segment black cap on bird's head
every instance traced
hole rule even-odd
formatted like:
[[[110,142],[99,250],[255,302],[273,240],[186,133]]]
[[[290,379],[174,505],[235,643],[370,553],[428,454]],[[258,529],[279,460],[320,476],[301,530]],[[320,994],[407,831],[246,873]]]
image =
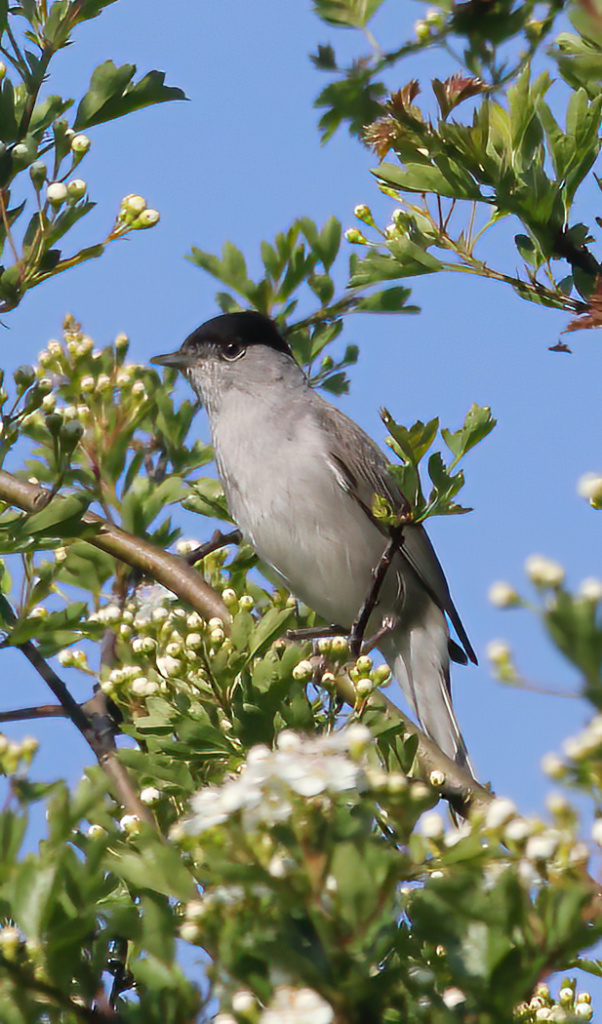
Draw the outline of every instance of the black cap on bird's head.
[[[228,361],[234,361],[251,346],[262,345],[292,357],[291,349],[279,332],[275,322],[265,315],[252,311],[244,311],[220,315],[209,320],[188,336],[179,350],[173,353],[153,357],[150,361],[155,364],[184,370],[192,365],[208,349],[212,350]]]

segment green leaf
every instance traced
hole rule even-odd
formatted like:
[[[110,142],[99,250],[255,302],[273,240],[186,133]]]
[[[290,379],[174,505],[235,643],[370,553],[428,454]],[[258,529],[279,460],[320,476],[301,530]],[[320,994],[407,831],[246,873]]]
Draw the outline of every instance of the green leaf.
[[[61,535],[61,527],[72,527],[73,523],[79,523],[91,500],[82,495],[73,494],[64,497],[58,496],[52,499],[45,508],[26,517],[25,521],[27,534],[37,536],[53,532]]]
[[[497,421],[493,418],[489,407],[483,407],[473,404],[467,413],[462,427],[454,433],[444,428],[441,432],[443,439],[455,457],[455,462],[461,458],[493,430]]]
[[[420,311],[419,306],[405,305],[411,293],[410,289],[399,286],[391,288],[360,298],[355,307],[355,311],[375,313],[390,313],[394,312],[415,313]]]
[[[165,73],[155,71],[148,72],[138,83],[131,83],[137,67],[128,63],[117,68],[112,61],[108,60],[96,68],[92,75],[89,88],[80,102],[74,123],[74,130],[81,130],[120,117],[147,106],[168,101],[186,99],[185,94],[178,88],[164,86]]]
[[[314,11],[320,19],[329,24],[362,29],[366,26],[384,1],[385,0],[313,0]]]

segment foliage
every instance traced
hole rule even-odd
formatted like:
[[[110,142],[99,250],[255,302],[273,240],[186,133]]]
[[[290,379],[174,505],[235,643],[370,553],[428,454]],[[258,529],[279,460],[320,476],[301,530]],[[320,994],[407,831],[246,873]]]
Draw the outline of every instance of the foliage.
[[[76,788],[35,780],[35,740],[0,741],[0,768],[9,782],[0,821],[0,1018],[8,1024],[164,1024],[216,1020],[221,1024],[340,1024],[569,1022],[592,1019],[591,997],[568,976],[554,995],[544,980],[551,972],[581,969],[602,976],[601,962],[583,955],[602,937],[602,916],[576,811],[564,796],[550,801],[551,823],[521,815],[513,804],[463,778],[465,822],[452,825],[438,810],[455,767],[435,751],[436,767],[425,759],[419,734],[377,691],[391,680],[389,670],[364,654],[352,661],[346,636],[307,639],[318,618],[270,579],[248,545],[220,535],[201,549],[181,539],[181,525],[204,538],[229,515],[207,445],[194,439],[196,404],[174,391],[175,375],[128,363],[125,335],[99,350],[72,317],[66,317],[62,341],[51,341],[32,365],[5,374],[0,392],[0,463],[19,469],[0,472],[0,617],[3,645],[21,651],[52,689],[97,756]],[[314,61],[336,78],[321,94],[326,136],[345,119],[357,134],[369,120],[372,145],[401,159],[376,171],[383,190],[404,204],[375,244],[354,228],[347,240],[371,247],[365,259],[351,258],[347,288],[339,290],[341,226],[333,217],[320,227],[305,216],[261,247],[262,276],[252,281],[242,251],[227,241],[220,257],[194,247],[189,258],[227,288],[216,296],[222,310],[253,307],[276,318],[313,385],[341,395],[358,352],[352,344],[339,349],[346,316],[360,312],[415,313],[406,287],[381,282],[452,268],[499,277],[528,298],[595,318],[596,275],[587,228],[567,222],[578,190],[597,157],[600,109],[597,7],[572,8],[575,35],[560,35],[551,54],[572,93],[564,131],[547,103],[550,79],[529,72],[563,5],[526,3],[454,4],[448,0],[418,25],[416,40],[340,72],[332,46],[320,46]],[[67,45],[73,30],[115,0],[23,0],[0,8],[0,49],[18,78],[0,93],[2,217],[14,263],[0,277],[3,311],[15,307],[29,287],[100,252],[108,239],[157,221],[140,196],[126,196],[119,221],[105,241],[64,259],[51,248],[90,207],[80,186],[64,185],[88,146],[75,132],[181,94],[153,71],[136,81],[133,65],[100,64],[69,128],[63,117],[73,102],[39,96],[53,53]],[[575,670],[596,712],[584,733],[545,760],[548,775],[587,796],[602,817],[601,634],[602,586],[596,581],[572,594],[557,563],[535,558],[526,567],[539,599],[530,606],[509,584],[496,584],[497,605],[531,607]],[[383,410],[396,476],[414,520],[466,511],[456,500],[465,479],[458,463],[496,424],[488,407],[471,406],[460,428],[440,430],[445,455],[434,449],[439,420],[404,427]],[[473,226],[454,235],[445,201],[488,208],[490,222],[513,215],[524,225],[516,245],[530,268],[525,280],[486,267],[476,258]],[[439,114],[435,125],[417,108],[415,83],[386,100],[381,73],[425,46],[446,46],[463,39],[463,76],[432,83]],[[315,0],[316,13],[329,25],[369,31],[382,0]],[[38,208],[20,243],[13,228],[21,208],[9,210],[9,185],[28,168]],[[497,675],[505,683],[521,683],[508,646],[499,642],[489,652]],[[70,683],[89,677],[95,695],[78,707],[52,666]],[[455,123],[449,114],[468,99],[475,103],[473,123]],[[550,261],[570,262],[573,281],[555,282]],[[602,480],[583,484],[593,508],[602,504]],[[27,826],[38,829],[40,804],[46,807],[44,838],[35,846]],[[55,163],[49,190],[39,158],[49,151]],[[367,205],[355,210],[361,225],[379,232]],[[190,561],[207,591],[190,589]],[[220,615],[208,613],[204,593],[211,593]],[[395,526],[391,508],[374,510]]]
[[[381,191],[399,204],[385,230],[378,229],[367,206],[355,212],[378,235],[373,239],[352,228],[347,236],[367,248],[366,255],[358,260],[350,283],[360,286],[444,270],[476,274],[510,284],[523,299],[580,315],[567,329],[599,326],[599,262],[591,249],[595,228],[574,218],[581,194],[595,176],[592,171],[600,148],[602,12],[598,3],[575,2],[459,4],[444,1],[430,9],[425,19],[415,23],[416,37],[392,52],[383,52],[369,32],[373,54],[361,58],[350,68],[338,68],[333,46],[321,47],[314,62],[336,78],[319,96],[317,104],[328,108],[320,123],[327,138],[344,122],[372,148],[381,162],[374,170]],[[393,66],[426,48],[437,48],[454,59],[460,69],[442,81],[436,78],[431,82],[435,111],[431,116],[417,100],[421,87],[416,79],[390,94],[384,82]],[[514,242],[524,270],[518,275],[486,264],[478,255],[479,241],[509,216],[517,226]],[[316,12],[326,23],[366,29],[376,10],[363,4],[361,20],[353,3],[338,3],[336,19],[328,3],[316,2]],[[545,48],[565,7],[577,33],[562,32]],[[359,125],[352,117],[361,104],[372,114]],[[536,73],[545,52],[551,69]],[[358,96],[348,108],[350,91]],[[552,81],[559,74],[564,87]],[[569,270],[557,270],[560,260]],[[472,106],[472,115],[459,112]],[[564,118],[555,112],[565,107]]]

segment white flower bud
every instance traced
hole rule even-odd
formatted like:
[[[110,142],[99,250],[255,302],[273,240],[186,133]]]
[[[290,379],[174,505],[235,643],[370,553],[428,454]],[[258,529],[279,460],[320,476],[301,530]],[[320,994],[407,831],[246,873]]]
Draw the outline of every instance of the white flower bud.
[[[48,609],[42,605],[36,605],[29,613],[29,618],[37,619],[41,619],[47,617],[48,613]]]
[[[252,596],[248,594],[243,594],[239,599],[238,603],[240,610],[250,611],[254,605],[254,600]]]
[[[61,182],[52,182],[47,187],[46,193],[48,201],[52,206],[58,207],[64,203],[68,196],[67,186]]]
[[[506,641],[502,640],[492,640],[487,646],[486,650],[487,656],[494,664],[499,665],[505,664],[511,660],[512,650]]]
[[[587,600],[596,602],[602,600],[602,581],[593,577],[588,577],[581,582],[578,592],[579,596]]]
[[[574,1008],[574,1012],[580,1017],[587,1021],[591,1020],[593,1016],[593,1010],[592,1006],[585,1002],[578,1002]]]
[[[169,616],[169,612],[167,608],[161,606],[154,609],[151,617],[153,622],[157,623],[161,623],[165,621]]]
[[[85,194],[87,187],[86,182],[81,179],[72,179],[67,185],[68,197],[76,201],[80,199]]]
[[[247,990],[239,990],[233,994],[231,1002],[233,1011],[241,1016],[245,1016],[255,1009],[256,1005],[256,1000],[253,994]]]
[[[553,752],[549,752],[542,757],[541,762],[542,771],[550,778],[557,780],[563,778],[566,773],[566,765],[557,754]]]
[[[0,949],[3,955],[9,957],[17,948],[20,944],[21,938],[20,934],[17,928],[13,926],[0,927]]]
[[[548,829],[547,831],[530,837],[527,842],[525,853],[526,858],[531,861],[541,861],[550,860],[555,854],[559,844],[559,837],[558,833]]]
[[[106,829],[101,826],[103,825],[91,824],[88,829],[88,835],[90,839],[98,839],[102,836],[106,836]]]
[[[598,473],[589,472],[580,477],[577,487],[578,494],[589,501],[593,508],[600,508],[602,505],[602,476]]]
[[[160,215],[158,211],[151,208],[147,208],[138,216],[133,227],[142,228],[150,228],[156,225],[160,219]]]
[[[363,234],[356,228],[350,228],[345,231],[344,236],[346,240],[352,244],[360,244],[364,245],[367,244],[367,241]]]
[[[423,835],[427,838],[435,840],[440,838],[444,835],[445,829],[443,820],[440,814],[435,812],[424,815],[421,822]]]
[[[161,792],[155,787],[149,786],[142,789],[140,793],[140,799],[142,803],[148,806],[152,806],[161,800]]]
[[[491,585],[488,592],[488,596],[490,603],[496,607],[504,609],[516,606],[519,602],[519,597],[515,589],[509,584],[503,581],[499,581]]]
[[[525,571],[532,582],[538,587],[544,588],[551,587],[555,588],[561,586],[565,577],[565,570],[560,564],[553,560],[539,555],[531,555],[526,559],[525,566]]]
[[[80,389],[82,393],[89,393],[95,390],[96,384],[94,377],[88,375],[82,378],[80,384]]]
[[[430,772],[429,779],[430,785],[435,788],[439,788],[444,785],[445,781],[445,774],[440,770],[436,769]]]
[[[33,757],[39,748],[39,742],[36,738],[29,736],[25,736],[21,742],[20,746],[21,756],[29,760]]]
[[[517,814],[517,809],[513,801],[507,798],[496,798],[491,802],[487,808],[485,820],[485,827],[492,830],[496,830],[506,823]]]
[[[97,824],[91,824],[88,829],[87,832],[88,837],[93,838],[98,838],[107,834],[105,829],[101,825]]]
[[[521,843],[528,839],[532,832],[532,827],[530,823],[523,818],[518,817],[509,821],[505,826],[503,834],[506,841],[510,842]]]
[[[374,690],[374,685],[372,681],[369,677],[361,677],[357,682],[355,686],[356,694],[360,699],[364,699],[370,696]]]
[[[311,662],[307,660],[302,660],[293,668],[292,673],[294,679],[303,682],[309,681],[312,677],[313,673],[313,668]]]
[[[144,198],[135,194],[131,194],[123,198],[121,205],[123,210],[127,213],[138,216],[146,209],[146,202]]]
[[[185,637],[185,646],[193,650],[196,650],[202,647],[203,639],[199,633],[191,632]],[[215,629],[211,634],[213,640],[213,633],[219,632]],[[223,630],[220,631],[223,636]]]
[[[449,987],[442,992],[442,1000],[448,1009],[452,1010],[466,1002],[466,995],[458,987]]]
[[[129,836],[136,836],[140,831],[141,825],[140,818],[134,814],[125,814],[120,820],[119,824],[121,829]]]
[[[192,921],[185,921],[180,925],[179,933],[182,940],[193,943],[200,937],[200,932],[198,926]]]
[[[71,148],[74,153],[79,156],[83,156],[89,151],[91,144],[90,139],[84,134],[76,134],[71,140]]]

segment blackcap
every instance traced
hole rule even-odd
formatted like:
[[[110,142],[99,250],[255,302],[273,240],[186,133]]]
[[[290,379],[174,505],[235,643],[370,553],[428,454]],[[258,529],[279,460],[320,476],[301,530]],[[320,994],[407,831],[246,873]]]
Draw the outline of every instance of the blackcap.
[[[371,589],[373,573],[389,543],[388,528],[373,515],[374,497],[384,498],[398,514],[409,509],[381,451],[357,424],[327,402],[312,388],[273,321],[257,312],[238,312],[214,317],[191,334],[176,353],[155,357],[151,362],[181,370],[207,410],[218,471],[233,519],[257,553],[292,593],[330,623],[349,630]],[[377,634],[385,622],[390,627],[377,643],[424,730],[450,758],[470,769],[465,746],[451,703],[449,660],[477,660],[451,598],[443,572],[423,525],[409,524],[403,528],[402,545],[385,577],[365,635]],[[448,621],[453,625],[461,646],[449,638]]]

